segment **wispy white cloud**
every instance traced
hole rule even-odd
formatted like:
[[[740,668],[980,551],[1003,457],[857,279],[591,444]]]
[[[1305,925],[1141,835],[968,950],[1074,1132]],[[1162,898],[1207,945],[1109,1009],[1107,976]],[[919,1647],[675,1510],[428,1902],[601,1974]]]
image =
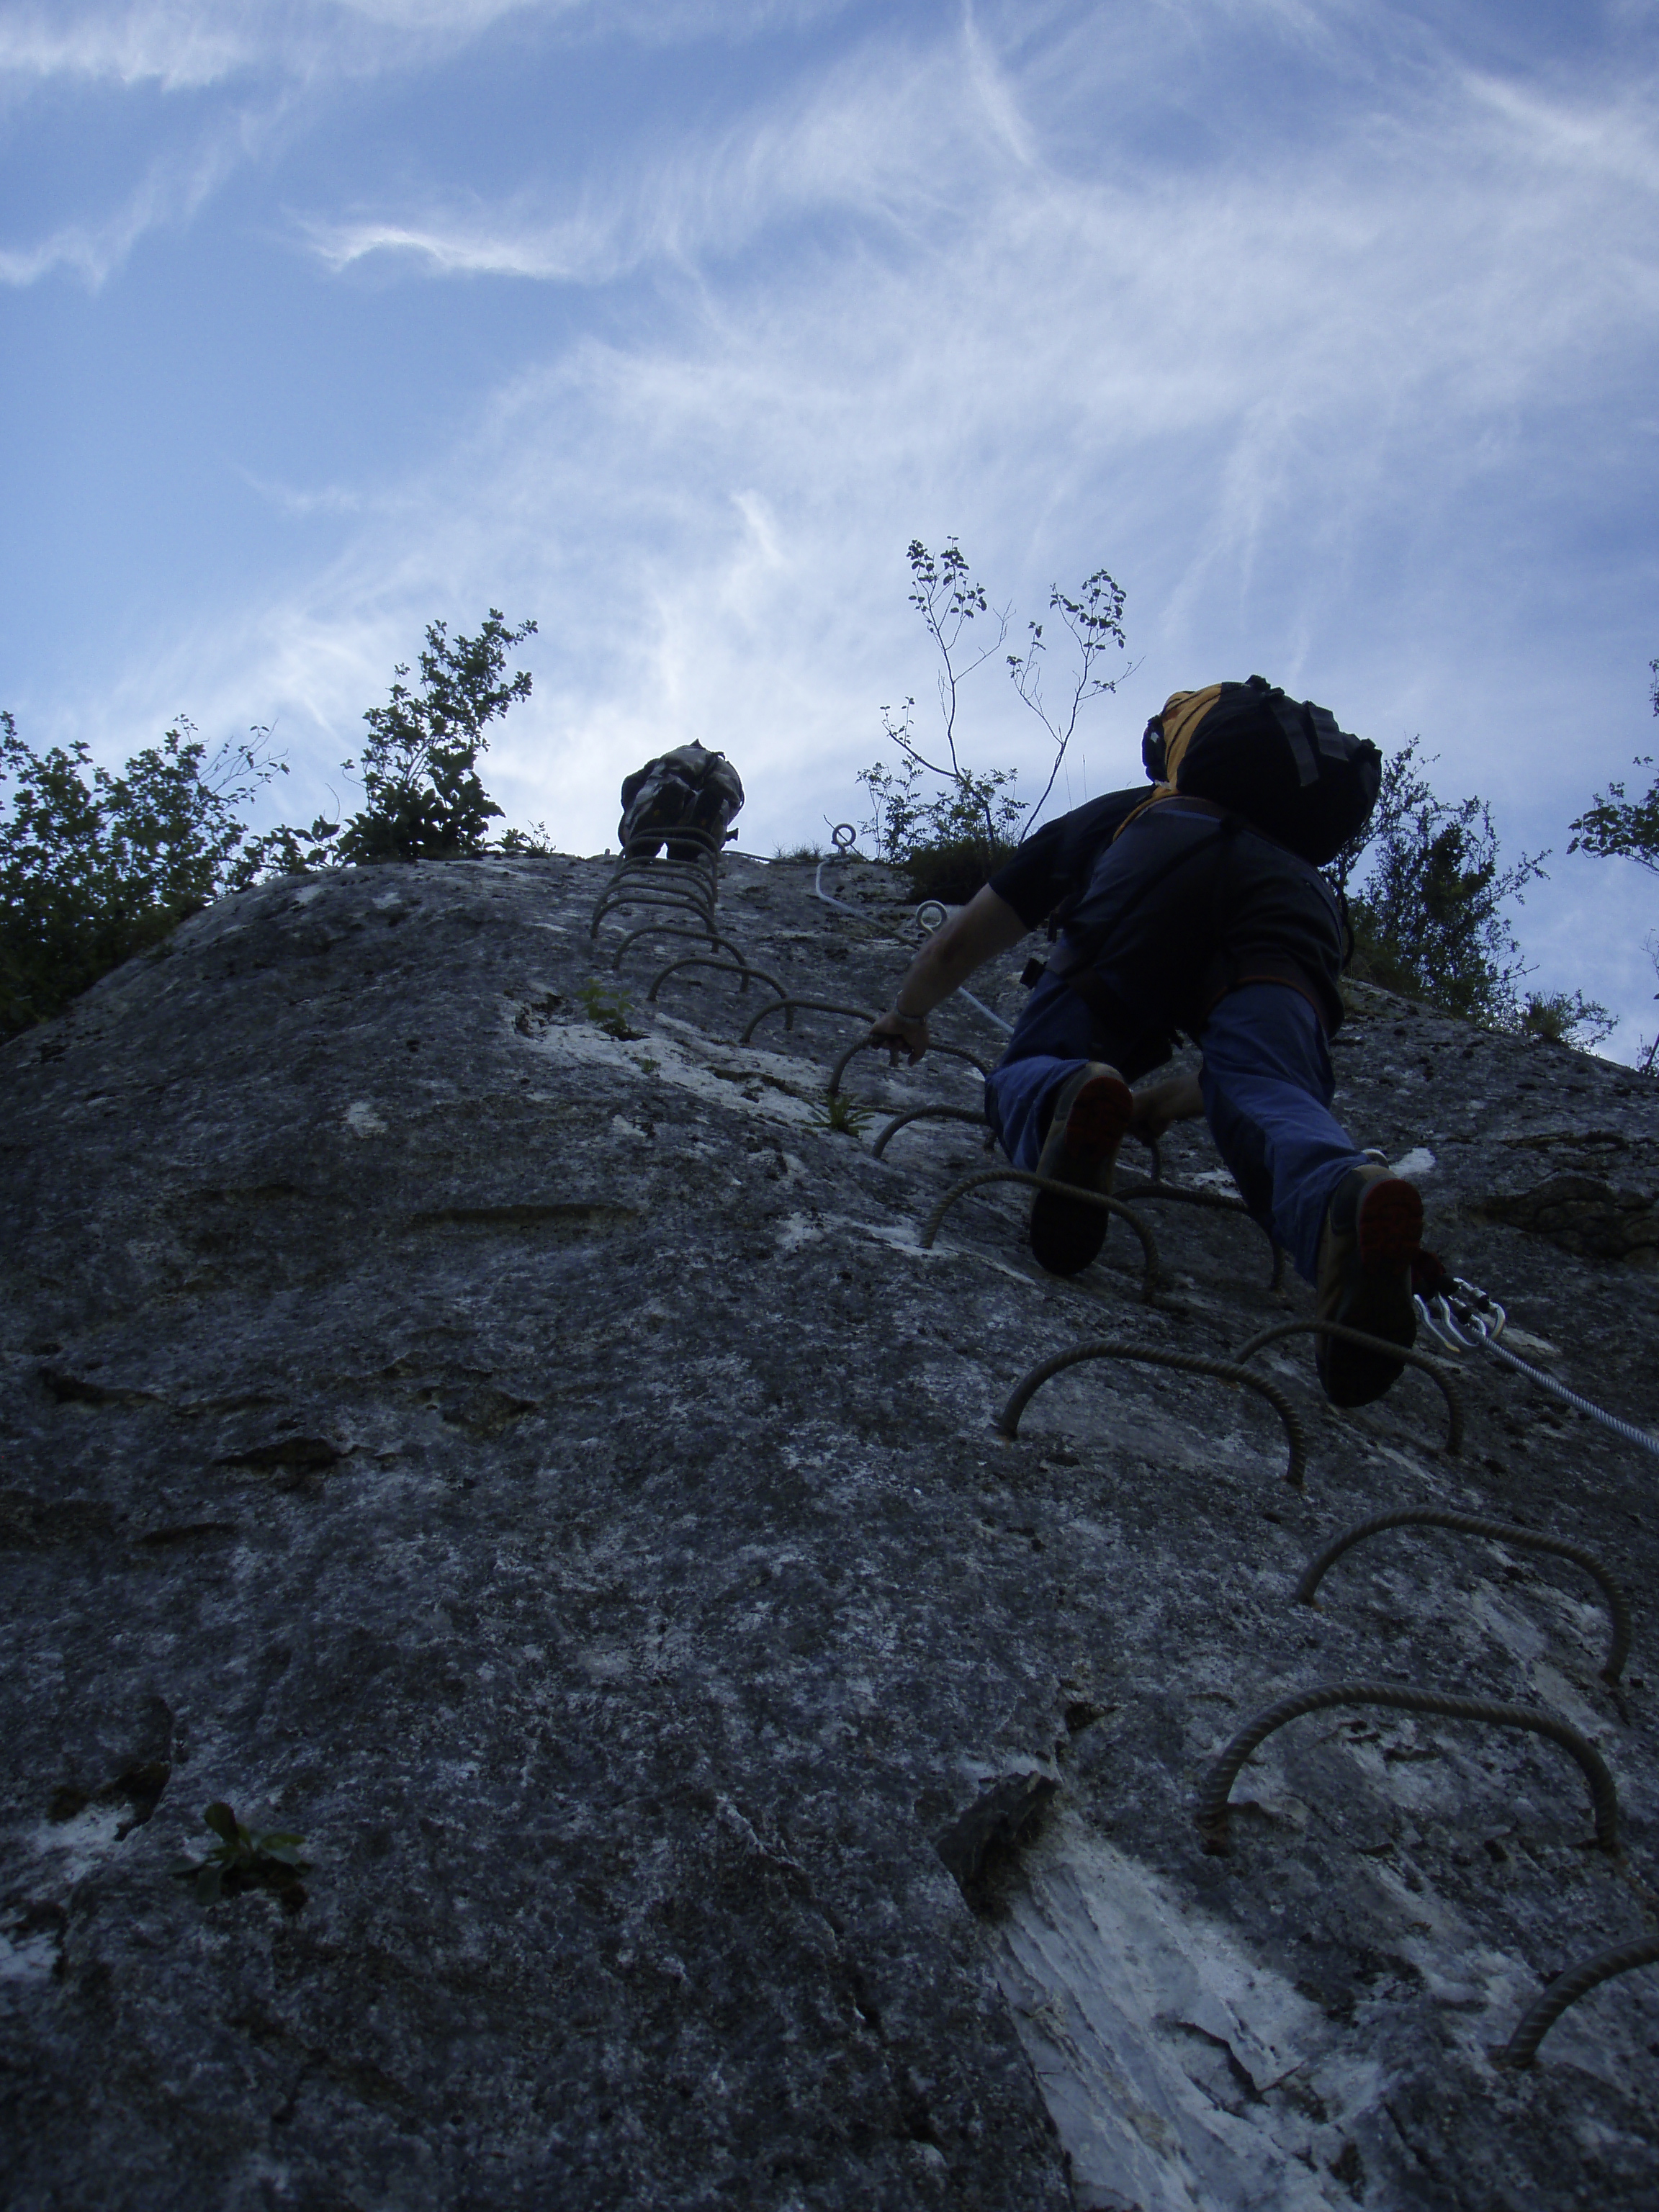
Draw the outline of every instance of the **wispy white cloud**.
[[[371,510],[376,502],[361,489],[350,485],[327,484],[312,488],[295,487],[260,475],[238,465],[235,473],[257,495],[282,514],[301,520],[320,514],[359,516]]]
[[[544,14],[565,13],[556,0],[298,0],[291,6],[274,7],[261,0],[126,0],[126,4],[74,4],[72,0],[52,0],[52,5],[14,5],[0,21],[0,77],[27,82],[75,78],[125,86],[155,85],[171,92],[204,88],[256,70],[303,76],[356,73],[366,68],[428,58],[435,50],[452,52],[504,16],[532,8]]]
[[[684,270],[746,250],[759,237],[792,225],[842,216],[879,226],[894,242],[908,241],[964,212],[956,197],[966,175],[1004,161],[1028,167],[1033,160],[1012,89],[976,39],[915,48],[895,39],[826,71],[811,87],[781,94],[769,111],[713,134],[687,136],[643,167],[633,156],[565,185],[570,201],[562,210],[522,192],[493,207],[477,198],[402,212],[300,218],[307,247],[337,272],[377,255],[409,258],[435,276],[492,275],[588,284],[609,283],[652,263]]]
[[[240,7],[204,5],[200,0],[149,0],[149,3],[119,7],[13,6],[0,20],[0,82],[9,78],[15,85],[64,78],[135,85],[154,83],[171,91],[212,84],[249,65],[258,49],[252,12]]]
[[[298,129],[339,82],[392,70],[410,74],[441,64],[509,19],[525,19],[577,41],[626,39],[647,46],[715,37],[735,41],[781,27],[799,28],[837,10],[846,0],[653,0],[635,7],[610,0],[301,0],[276,8],[265,0],[93,0],[93,4],[15,5],[0,15],[0,105],[47,82],[204,94],[241,79],[269,119],[279,114]],[[301,232],[325,264],[339,270],[377,253],[411,256],[441,274],[486,273],[603,281],[671,236],[665,208],[637,207],[627,221],[615,210],[546,222],[509,210],[491,218],[453,210],[421,218],[307,220]],[[149,229],[191,219],[264,137],[246,108],[210,112],[206,154],[185,148],[156,155],[111,212],[58,222],[32,242],[0,247],[0,283],[22,286],[63,269],[95,286],[103,283]]]
[[[663,45],[708,38],[743,39],[777,27],[800,27],[838,11],[847,0],[14,0],[0,20],[0,83],[27,84],[65,79],[176,91],[204,88],[254,70],[312,80],[421,66],[453,54],[509,18],[552,23],[583,37]]]
[[[612,278],[639,258],[639,249],[627,242],[628,223],[617,215],[574,216],[552,222],[520,218],[511,210],[458,215],[447,212],[411,220],[301,218],[301,230],[309,248],[336,273],[376,256],[410,257],[436,276],[501,276],[542,280],[597,283]]]
[[[209,131],[205,142],[189,153],[153,160],[145,176],[114,210],[100,219],[63,223],[31,245],[0,248],[0,284],[24,288],[59,270],[70,271],[95,291],[126,260],[139,240],[149,232],[188,222],[244,156],[249,132],[238,123]]]
[[[1141,671],[1085,739],[1091,789],[1136,776],[1135,732],[1171,684],[1258,668],[1309,691],[1387,744],[1423,728],[1452,787],[1490,794],[1513,843],[1565,842],[1559,827],[1644,735],[1646,647],[1613,670],[1612,584],[1632,626],[1637,597],[1594,527],[1659,468],[1629,423],[1656,368],[1651,84],[1582,71],[1565,91],[1467,68],[1404,25],[1409,68],[1377,62],[1379,9],[1293,6],[1273,20],[1316,57],[1341,56],[1342,92],[1306,135],[1200,131],[1224,106],[1194,78],[1185,136],[1155,104],[1218,20],[1255,46],[1258,83],[1277,66],[1249,8],[1158,9],[1164,49],[1141,21],[1132,66],[1100,36],[1101,10],[1058,12],[1069,39],[1013,46],[988,16],[939,41],[887,32],[732,125],[532,196],[417,203],[312,217],[308,244],[335,270],[398,254],[436,276],[497,275],[592,287],[634,277],[628,338],[569,337],[483,400],[454,445],[391,485],[287,496],[343,509],[335,555],[304,580],[213,611],[111,694],[109,732],[187,700],[207,728],[276,714],[295,751],[297,786],[356,749],[357,718],[435,613],[471,626],[490,603],[540,617],[535,697],[496,740],[491,787],[580,849],[610,837],[621,772],[665,744],[696,735],[735,754],[751,788],[744,843],[799,836],[850,811],[881,702],[929,688],[924,643],[904,603],[903,544],[952,531],[1025,613],[1103,559],[1126,581]],[[1526,909],[1551,984],[1580,985],[1646,1018],[1649,983],[1614,957],[1623,878],[1573,862]],[[975,756],[1034,769],[1033,731],[993,668],[970,704]],[[1562,728],[1612,730],[1632,729],[1593,759]]]
[[[606,835],[614,781],[668,730],[732,745],[755,770],[754,831],[782,835],[848,809],[854,769],[874,750],[876,704],[928,678],[902,600],[903,539],[952,528],[1037,611],[1048,577],[1109,558],[1127,572],[1135,638],[1150,657],[1115,743],[1097,739],[1096,778],[1134,775],[1130,738],[1153,694],[1236,654],[1308,687],[1391,743],[1421,725],[1445,744],[1447,776],[1489,791],[1531,842],[1540,771],[1569,807],[1548,694],[1522,702],[1512,661],[1527,625],[1485,605],[1458,563],[1489,557],[1460,518],[1522,471],[1530,500],[1586,465],[1583,452],[1534,445],[1527,424],[1541,411],[1591,410],[1650,363],[1657,257],[1644,192],[1654,130],[1629,87],[1569,103],[1493,98],[1491,80],[1450,70],[1310,152],[1245,155],[1124,184],[1043,156],[1040,132],[1015,160],[972,77],[995,58],[887,50],[798,108],[710,151],[701,176],[665,169],[620,211],[590,204],[548,267],[586,276],[670,252],[713,286],[678,339],[628,351],[587,346],[502,397],[471,460],[499,557],[540,582],[528,600],[569,607],[584,652],[554,660],[536,716],[560,763],[538,773],[524,738],[501,753],[538,813],[559,793],[591,845]],[[807,269],[714,282],[710,259],[811,210],[878,217],[857,247]],[[981,744],[996,758],[1035,766],[1038,750],[1012,698],[985,685],[974,708]],[[566,519],[600,564],[586,576],[531,546],[552,518]],[[1569,872],[1553,896],[1607,909],[1612,879]],[[1551,948],[1573,933],[1544,915],[1541,892],[1528,913]],[[1004,112],[1021,119],[1030,101],[1005,68]],[[1407,573],[1389,576],[1389,546],[1407,550]]]

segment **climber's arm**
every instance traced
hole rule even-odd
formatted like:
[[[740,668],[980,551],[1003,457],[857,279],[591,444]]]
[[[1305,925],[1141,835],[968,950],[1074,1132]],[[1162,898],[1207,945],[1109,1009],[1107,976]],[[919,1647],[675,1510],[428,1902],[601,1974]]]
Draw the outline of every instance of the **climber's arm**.
[[[1012,908],[987,884],[951,917],[926,941],[901,981],[892,1008],[873,1025],[866,1042],[889,1048],[894,1060],[902,1048],[914,1063],[928,1049],[927,1015],[987,961],[1016,945],[1030,928]]]

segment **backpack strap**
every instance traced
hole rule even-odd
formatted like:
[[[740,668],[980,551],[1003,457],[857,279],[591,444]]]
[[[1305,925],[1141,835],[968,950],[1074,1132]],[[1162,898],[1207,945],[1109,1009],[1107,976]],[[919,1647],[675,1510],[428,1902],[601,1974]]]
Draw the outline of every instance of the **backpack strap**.
[[[1310,702],[1305,708],[1312,722],[1321,753],[1346,763],[1350,757],[1350,744],[1329,710]]]
[[[1269,694],[1264,703],[1269,708],[1285,738],[1297,767],[1299,784],[1304,787],[1319,781],[1319,769],[1313,749],[1303,724],[1301,709],[1281,691],[1274,690]],[[1328,753],[1334,748],[1321,732],[1322,750]],[[1327,713],[1325,718],[1334,733],[1337,728],[1333,718]]]
[[[1148,808],[1166,799],[1180,795],[1175,784],[1159,781],[1119,824],[1111,842],[1115,842],[1133,823],[1139,819]]]

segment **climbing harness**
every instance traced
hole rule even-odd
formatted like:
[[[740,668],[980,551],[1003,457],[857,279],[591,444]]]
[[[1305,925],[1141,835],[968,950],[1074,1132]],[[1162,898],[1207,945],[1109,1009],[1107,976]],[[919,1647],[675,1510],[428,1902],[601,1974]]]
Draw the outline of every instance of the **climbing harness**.
[[[1636,1446],[1659,1456],[1659,1437],[1613,1414],[1516,1354],[1499,1340],[1508,1318],[1504,1309],[1485,1291],[1461,1278],[1450,1276],[1432,1255],[1425,1254],[1425,1285],[1413,1299],[1421,1319],[1441,1344],[1455,1353],[1480,1347],[1553,1395]]]

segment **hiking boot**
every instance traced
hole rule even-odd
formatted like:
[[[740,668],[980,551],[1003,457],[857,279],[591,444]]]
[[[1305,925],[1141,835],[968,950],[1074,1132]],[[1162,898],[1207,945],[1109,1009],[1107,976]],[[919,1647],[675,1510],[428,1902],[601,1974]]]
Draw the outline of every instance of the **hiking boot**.
[[[1056,1097],[1048,1131],[1037,1164],[1036,1173],[1086,1191],[1109,1192],[1116,1152],[1132,1116],[1133,1103],[1130,1089],[1114,1068],[1103,1063],[1088,1063],[1066,1081]],[[1065,1277],[1079,1273],[1096,1259],[1105,1239],[1109,1218],[1103,1208],[1073,1204],[1058,1192],[1037,1191],[1029,1220],[1032,1255],[1046,1271]]]
[[[1339,1185],[1331,1200],[1320,1248],[1317,1316],[1409,1348],[1416,1340],[1417,1316],[1412,1295],[1412,1261],[1419,1249],[1423,1215],[1422,1200],[1414,1186],[1380,1165],[1354,1169]],[[1337,1407],[1357,1407],[1382,1396],[1403,1372],[1403,1363],[1337,1338],[1316,1338],[1316,1366],[1327,1398]]]

